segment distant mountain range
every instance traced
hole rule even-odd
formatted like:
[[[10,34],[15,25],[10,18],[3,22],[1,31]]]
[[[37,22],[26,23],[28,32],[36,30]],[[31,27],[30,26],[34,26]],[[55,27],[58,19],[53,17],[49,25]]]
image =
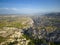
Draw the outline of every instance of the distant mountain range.
[[[60,16],[60,12],[55,12],[57,13],[48,13],[44,15],[48,16]]]
[[[12,15],[19,16],[29,16],[32,15],[30,16],[35,15],[33,16],[41,15],[52,16],[60,16],[60,12],[52,12],[50,13],[41,13],[29,14],[0,14],[0,16],[8,16]]]

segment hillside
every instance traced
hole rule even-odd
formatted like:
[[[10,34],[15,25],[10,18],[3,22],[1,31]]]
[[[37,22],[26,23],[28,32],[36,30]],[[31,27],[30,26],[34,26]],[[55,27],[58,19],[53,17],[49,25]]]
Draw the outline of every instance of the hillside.
[[[28,17],[24,17],[14,16],[0,16],[0,27],[11,27],[24,28],[30,28],[28,27],[33,26],[33,20],[32,19]]]
[[[49,14],[40,15],[36,14],[38,15],[28,16],[0,16],[0,44],[4,44],[5,45],[5,44],[10,45],[19,45],[17,44],[22,45],[60,45],[60,13],[47,13]],[[25,43],[24,44],[24,42],[25,42]]]

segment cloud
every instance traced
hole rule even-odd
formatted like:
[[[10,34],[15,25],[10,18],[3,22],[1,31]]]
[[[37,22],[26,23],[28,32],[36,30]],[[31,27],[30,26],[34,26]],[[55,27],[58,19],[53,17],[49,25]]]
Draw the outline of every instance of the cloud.
[[[0,13],[8,13],[6,14],[10,13],[8,14],[12,13],[16,14],[14,13],[27,13],[25,14],[30,13],[38,13],[51,12],[60,11],[60,10],[56,8],[54,9],[51,8],[50,10],[49,8],[47,9],[43,8],[45,9],[41,8],[0,8]]]
[[[0,8],[0,10],[8,10],[8,8]]]
[[[17,11],[19,9],[15,8],[11,8],[11,10]]]
[[[36,9],[28,8],[0,8],[0,13],[6,13],[4,12],[9,13],[35,13],[40,11],[40,9]]]
[[[0,8],[0,10],[14,10],[14,11],[19,9],[15,8]]]
[[[16,13],[17,9],[15,8],[0,8],[0,14],[7,14],[10,13],[8,14],[12,13]]]

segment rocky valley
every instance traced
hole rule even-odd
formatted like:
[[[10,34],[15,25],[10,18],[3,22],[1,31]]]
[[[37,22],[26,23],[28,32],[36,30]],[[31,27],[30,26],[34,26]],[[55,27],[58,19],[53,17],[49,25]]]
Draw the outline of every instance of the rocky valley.
[[[39,13],[39,15],[25,16],[18,16],[20,15],[16,16],[18,15],[13,15],[9,16],[5,15],[2,16],[1,14],[0,19],[0,45],[60,45],[60,13],[50,13],[41,15]]]

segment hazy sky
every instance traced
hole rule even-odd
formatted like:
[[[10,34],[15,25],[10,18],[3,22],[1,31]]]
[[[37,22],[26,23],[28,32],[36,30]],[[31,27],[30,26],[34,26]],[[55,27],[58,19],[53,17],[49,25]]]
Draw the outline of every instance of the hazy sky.
[[[34,13],[39,13],[52,12],[60,12],[60,0],[0,0],[0,14],[14,14],[27,13],[25,14]]]

